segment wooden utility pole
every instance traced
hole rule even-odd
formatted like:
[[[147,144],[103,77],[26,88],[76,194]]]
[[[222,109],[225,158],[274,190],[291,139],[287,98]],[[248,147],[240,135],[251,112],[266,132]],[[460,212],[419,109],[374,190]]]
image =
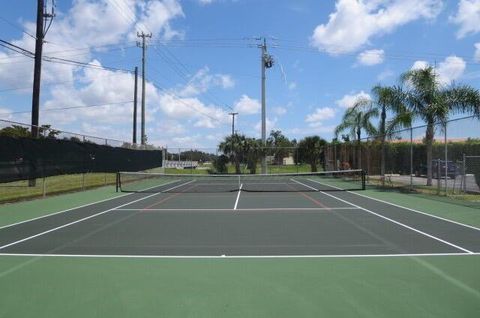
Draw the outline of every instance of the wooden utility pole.
[[[145,76],[146,72],[145,68],[146,58],[146,38],[152,38],[152,33],[146,34],[142,31],[141,33],[137,32],[137,37],[142,38],[141,42],[138,42],[137,45],[142,48],[142,84],[141,119],[141,145],[144,146],[146,145],[145,122],[145,81],[146,77]]]
[[[54,16],[54,7],[53,5],[51,13],[46,13],[45,0],[37,0],[37,10],[36,33],[34,68],[33,81],[32,103],[31,120],[31,136],[38,139],[39,133],[39,111],[40,95],[41,79],[42,57],[43,46],[44,38],[50,26]]]

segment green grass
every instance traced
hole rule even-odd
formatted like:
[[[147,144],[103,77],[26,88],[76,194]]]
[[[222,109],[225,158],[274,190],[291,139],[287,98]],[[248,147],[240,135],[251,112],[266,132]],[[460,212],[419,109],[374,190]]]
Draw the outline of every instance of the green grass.
[[[84,174],[75,174],[52,176],[49,177],[36,179],[36,186],[28,186],[28,180],[26,180],[0,184],[0,202],[11,201],[16,201],[29,198],[42,197],[44,194],[48,196],[61,193],[83,190],[108,185],[115,184],[115,173],[88,173]]]
[[[0,317],[72,317],[223,317],[339,317],[343,318],[354,317],[385,318],[421,317],[449,318],[454,317],[477,318],[480,310],[480,256],[468,256],[314,259],[141,259],[22,257],[0,256]]]

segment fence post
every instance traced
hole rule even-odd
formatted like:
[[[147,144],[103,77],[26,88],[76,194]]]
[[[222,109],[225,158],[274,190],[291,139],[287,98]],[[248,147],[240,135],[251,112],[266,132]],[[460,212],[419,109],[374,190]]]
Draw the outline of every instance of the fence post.
[[[448,183],[447,185],[448,179],[448,153],[447,134],[447,127],[448,123],[446,123],[445,126],[444,138],[445,146],[445,194],[447,197],[448,193],[447,194],[448,187]]]
[[[441,159],[437,159],[437,195],[440,195],[441,187]]]
[[[466,155],[467,154],[463,153],[463,157],[462,172],[462,183],[461,188],[462,186],[463,193],[466,193]]]
[[[46,178],[44,173],[42,180],[43,178],[42,191],[42,196],[45,197],[46,197]]]
[[[413,127],[410,127],[410,191],[413,191]]]

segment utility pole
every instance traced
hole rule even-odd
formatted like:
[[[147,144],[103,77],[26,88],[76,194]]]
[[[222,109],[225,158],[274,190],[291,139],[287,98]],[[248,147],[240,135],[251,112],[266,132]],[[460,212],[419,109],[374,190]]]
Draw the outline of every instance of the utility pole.
[[[45,36],[49,29],[55,15],[54,10],[54,0],[53,3],[51,13],[47,13],[47,9],[44,0],[37,0],[37,10],[36,33],[35,53],[33,83],[32,101],[31,124],[31,134],[33,138],[38,138],[39,134],[39,115],[40,93],[42,58],[43,44]]]
[[[261,134],[263,147],[266,148],[266,69],[272,67],[274,62],[272,56],[267,53],[267,49],[266,38],[259,39],[264,41],[259,46],[261,49],[261,95],[262,108],[261,121],[262,125],[261,126],[262,130]],[[262,159],[262,164],[261,171],[262,175],[267,173],[267,166],[266,155],[264,155]]]
[[[238,115],[238,112],[233,112],[228,114],[232,116],[232,138],[235,133],[235,116]]]
[[[141,33],[137,32],[137,37],[141,38],[142,40],[141,42],[137,42],[137,46],[141,47],[142,49],[142,85],[141,118],[141,146],[145,146],[146,142],[145,125],[145,74],[146,52],[146,38],[152,38],[152,33],[146,34],[142,31]]]
[[[135,67],[134,74],[134,94],[133,123],[133,138],[132,140],[134,147],[137,143],[137,107],[138,79],[138,67]]]

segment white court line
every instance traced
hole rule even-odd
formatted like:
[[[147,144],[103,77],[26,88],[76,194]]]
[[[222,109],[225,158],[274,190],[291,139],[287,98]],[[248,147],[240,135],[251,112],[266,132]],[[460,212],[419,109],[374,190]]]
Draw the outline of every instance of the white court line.
[[[20,243],[52,232],[72,225],[92,218],[109,212],[114,210],[143,200],[154,196],[160,194],[160,191],[159,193],[155,193],[139,199],[132,201],[130,201],[126,203],[110,209],[97,213],[81,219],[62,225],[46,231],[27,237],[8,244],[1,246],[0,245],[0,250],[4,249],[6,248]],[[185,184],[180,185],[181,186]]]
[[[200,211],[234,211],[232,210],[241,211],[317,211],[340,210],[359,210],[358,208],[349,206],[351,207],[322,208],[281,208],[283,207],[275,208],[239,208],[235,209],[227,208],[173,208],[151,209],[144,209],[140,208],[136,209],[123,208],[115,209],[117,211],[144,211],[148,212],[149,211],[153,212],[172,211],[183,211],[188,212],[193,211],[191,212]]]
[[[408,254],[357,254],[347,255],[337,254],[315,255],[210,255],[191,256],[187,255],[92,255],[70,254],[42,254],[0,253],[0,256],[29,257],[45,257],[68,258],[96,258],[141,259],[283,259],[291,258],[306,259],[352,258],[389,258],[412,257],[438,257],[445,256],[454,257],[479,256],[480,253],[430,253]]]
[[[319,190],[315,188],[303,183],[292,178],[293,179],[289,179],[292,181],[296,182],[296,183],[306,187],[315,191],[318,192]]]
[[[354,192],[347,191],[350,193],[366,198],[383,203],[400,208],[407,210],[424,215],[444,221],[448,222],[465,227],[479,231],[480,231],[480,228],[465,224],[448,219],[417,210],[406,207],[405,207],[392,203],[379,199],[374,198]]]
[[[129,193],[110,198],[105,199],[91,203],[86,204],[67,209],[60,211],[48,214],[30,219],[2,226],[0,226],[0,230],[6,228],[11,227],[25,223],[41,219],[59,214],[82,208],[104,202],[116,199],[135,194],[134,192],[130,193]],[[176,181],[169,182],[164,184],[151,187],[141,190],[144,191],[149,190],[157,187],[170,184],[176,182],[180,181],[178,180],[174,180]]]
[[[390,202],[375,198],[355,192],[351,191],[346,191],[346,192],[359,196],[379,202],[383,203],[403,209],[424,215],[430,217],[458,225],[479,231],[480,231],[480,228],[469,225],[455,221],[449,219],[434,215],[424,212],[410,208],[395,204]],[[325,185],[336,189],[342,190],[341,188],[330,185],[324,184],[314,180],[310,179],[307,180],[309,180],[319,184]]]
[[[236,199],[234,206],[234,210],[237,210],[237,208],[239,200],[241,193],[241,189],[242,191],[243,184],[240,184],[240,185]]]
[[[422,231],[412,227],[400,222],[387,217],[367,209],[347,201],[325,192],[321,191],[320,190],[321,193],[336,199],[342,202],[350,205],[357,208],[369,213],[386,220],[406,228],[423,235],[436,240],[443,243],[451,246],[457,249],[459,249],[470,254],[474,254],[474,252],[452,243],[435,236]],[[311,181],[316,182],[316,181],[309,179]]]

